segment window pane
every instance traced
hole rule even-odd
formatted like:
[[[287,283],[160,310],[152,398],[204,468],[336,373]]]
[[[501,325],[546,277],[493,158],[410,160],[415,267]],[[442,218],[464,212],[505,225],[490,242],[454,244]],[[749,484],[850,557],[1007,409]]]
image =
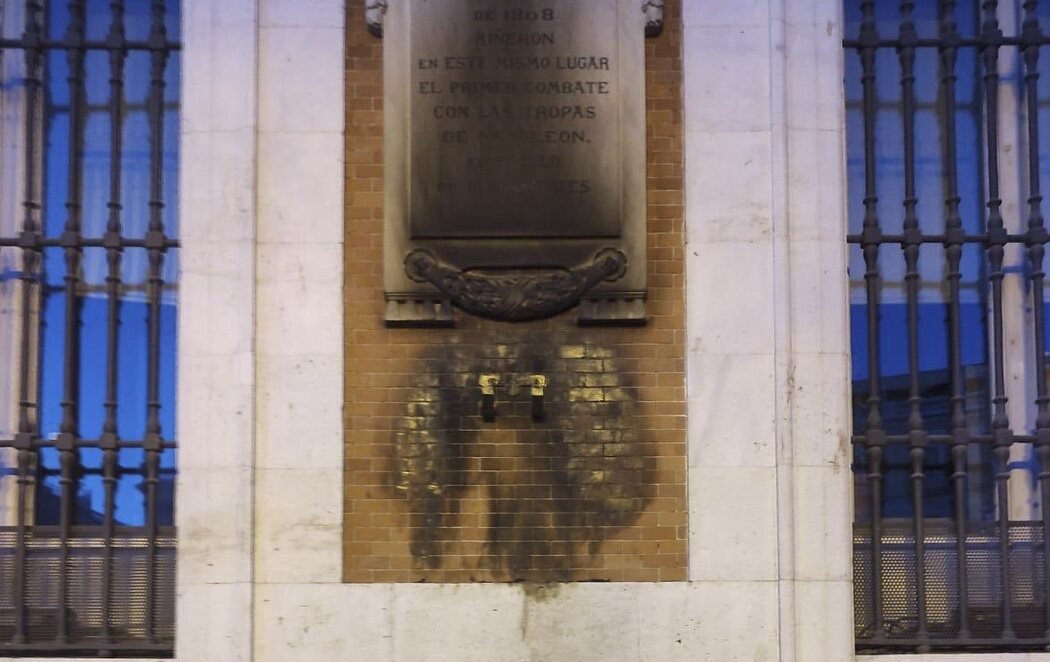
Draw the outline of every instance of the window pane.
[[[148,296],[149,256],[147,249],[131,247],[121,251],[117,367],[117,429],[121,440],[142,440],[146,433],[150,315]],[[76,290],[78,373],[75,397],[80,438],[97,439],[102,435],[105,416],[109,302],[107,289],[108,257],[104,247],[83,249]],[[150,222],[150,135],[151,53],[131,50],[125,60],[121,135],[123,143],[119,154],[121,235],[131,238],[144,239]],[[102,239],[109,223],[112,167],[111,75],[109,54],[92,50],[85,59],[87,108],[84,123],[82,233],[85,238]],[[45,249],[41,320],[40,426],[43,437],[52,437],[60,431],[66,360],[66,263],[63,248]],[[58,49],[48,55],[44,164],[44,229],[47,236],[59,237],[66,227],[70,164],[70,91],[66,53]],[[175,336],[178,262],[176,249],[165,252],[160,313],[160,363],[159,368],[160,422],[164,438],[175,439]],[[177,196],[179,60],[175,54],[166,68],[163,123],[162,188],[164,230],[167,237],[177,237]],[[120,454],[121,473],[116,490],[116,519],[119,524],[142,525],[145,521],[141,450],[124,449]],[[78,483],[77,523],[89,524],[104,513],[104,490],[101,474],[101,451],[86,450],[82,455],[84,472]],[[58,453],[52,450],[42,452],[37,514],[40,524],[58,517]],[[150,0],[127,0],[124,26],[129,39],[146,40],[151,26]],[[159,523],[173,522],[172,497],[174,451],[165,451],[162,460]],[[102,40],[111,27],[110,1],[88,1],[87,37]],[[67,3],[54,3],[48,19],[48,32],[59,39],[69,27]],[[170,3],[166,23],[176,38],[179,23],[175,3]]]
[[[924,428],[933,435],[950,432],[950,383],[947,270],[943,246],[933,242],[920,247],[918,266],[918,354]],[[876,303],[882,425],[889,434],[907,434],[910,388],[905,254],[899,244],[883,243],[879,252],[880,296]],[[915,62],[916,116],[915,146],[916,212],[923,233],[940,234],[945,230],[945,146],[947,141],[938,50],[918,49]],[[876,105],[874,153],[879,222],[883,233],[900,234],[904,223],[905,170],[900,57],[893,48],[881,48],[876,54]],[[989,428],[989,384],[987,318],[987,278],[983,245],[966,245],[961,262],[961,347],[969,429],[973,433],[986,433]],[[957,67],[955,130],[961,221],[967,233],[983,232],[984,190],[981,77],[976,49],[960,50]],[[851,314],[854,434],[864,434],[868,415],[869,365],[868,301],[864,276],[866,268],[860,245],[850,246]],[[865,163],[861,63],[855,51],[845,52],[850,232],[860,233],[864,219]],[[883,451],[883,517],[913,516],[909,447],[894,443]],[[925,457],[924,509],[927,517],[950,517],[954,509],[949,448],[943,444],[929,444]],[[990,455],[987,448],[970,448],[969,517],[991,519],[995,513]],[[920,36],[935,37],[938,31],[938,3],[933,0],[916,2],[916,28]],[[857,519],[864,522],[871,514],[865,475],[867,458],[859,447],[855,459],[857,470]],[[899,3],[875,3],[880,35],[895,37],[900,23]],[[979,30],[975,4],[972,12],[958,12],[960,33],[973,35]],[[859,34],[861,17],[858,3],[847,3],[847,35]]]

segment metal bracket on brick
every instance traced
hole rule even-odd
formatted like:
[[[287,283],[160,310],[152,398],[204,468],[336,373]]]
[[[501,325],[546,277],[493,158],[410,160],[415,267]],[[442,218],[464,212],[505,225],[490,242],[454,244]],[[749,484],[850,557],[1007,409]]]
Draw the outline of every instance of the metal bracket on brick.
[[[494,422],[496,418],[495,399],[495,388],[501,384],[499,375],[489,374],[482,374],[479,379],[479,385],[482,393],[481,410],[482,419],[486,422]]]

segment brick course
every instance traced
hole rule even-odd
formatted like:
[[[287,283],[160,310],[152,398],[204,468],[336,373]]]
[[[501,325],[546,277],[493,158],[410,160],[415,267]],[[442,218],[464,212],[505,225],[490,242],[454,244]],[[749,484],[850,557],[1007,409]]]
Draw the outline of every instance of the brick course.
[[[366,32],[362,0],[349,2],[347,27],[346,234],[345,580],[352,582],[582,581],[678,581],[686,579],[686,476],[684,354],[684,288],[680,23],[680,0],[668,0],[664,34],[646,42],[648,241],[648,325],[640,329],[578,328],[573,311],[550,320],[520,324],[483,321],[459,313],[456,329],[388,329],[383,326],[382,247],[382,42]],[[513,395],[505,387],[498,389],[496,423],[481,422],[478,377],[482,372],[521,376],[539,371],[548,376],[544,423],[532,421],[528,387]]]

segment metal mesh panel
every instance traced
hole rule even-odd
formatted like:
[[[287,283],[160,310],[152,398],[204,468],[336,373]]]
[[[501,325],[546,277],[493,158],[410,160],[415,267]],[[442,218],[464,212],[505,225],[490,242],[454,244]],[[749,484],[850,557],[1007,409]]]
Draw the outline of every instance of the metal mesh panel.
[[[59,603],[57,587],[60,541],[52,535],[33,535],[27,545],[27,588],[28,633],[26,646],[6,646],[20,650],[90,650],[95,648],[103,637],[103,574],[105,539],[95,536],[76,537],[69,542],[70,551],[68,563],[69,600],[67,608],[68,641],[57,648]],[[155,582],[158,595],[154,605],[154,637],[148,636],[146,587],[148,540],[141,532],[120,532],[111,544],[112,564],[110,607],[110,636],[122,649],[156,653],[171,649],[174,642],[175,538],[170,530],[158,536]],[[0,640],[11,641],[15,635],[13,581],[16,534],[9,528],[0,529],[0,575],[5,581],[0,582]]]
[[[918,634],[916,567],[916,549],[912,522],[884,521],[882,535],[882,608],[883,638],[912,641]],[[969,618],[968,627],[975,640],[987,639],[989,644],[1003,635],[1000,542],[997,525],[986,522],[971,522],[968,527],[966,546]],[[1032,523],[1015,523],[1010,526],[1011,598],[1014,631],[1019,639],[1033,639],[1033,646],[1042,642],[1046,629],[1042,527]],[[950,644],[960,629],[957,575],[958,559],[954,525],[950,522],[928,522],[924,553],[926,576],[926,624],[932,644]],[[856,526],[854,534],[855,615],[858,639],[871,639],[874,631],[872,583],[873,579],[870,526]]]

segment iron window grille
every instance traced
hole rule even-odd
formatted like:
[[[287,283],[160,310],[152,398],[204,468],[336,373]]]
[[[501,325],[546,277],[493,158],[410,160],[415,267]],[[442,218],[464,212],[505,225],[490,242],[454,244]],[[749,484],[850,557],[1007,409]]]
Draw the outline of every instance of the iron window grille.
[[[175,296],[178,240],[174,196],[178,125],[179,0],[0,0],[0,319],[0,509],[0,655],[172,656],[174,637],[174,584],[176,533],[173,525]]]
[[[1040,120],[1050,109],[1050,92],[1039,75],[1040,49],[1050,43],[1042,28],[1050,9],[1037,1],[951,0],[901,1],[847,0],[846,78],[852,224],[849,236],[853,293],[855,526],[853,551],[857,650],[1038,650],[1050,647],[1050,403],[1047,380],[1044,254],[1048,236],[1042,213],[1042,187],[1050,168],[1041,162]]]

